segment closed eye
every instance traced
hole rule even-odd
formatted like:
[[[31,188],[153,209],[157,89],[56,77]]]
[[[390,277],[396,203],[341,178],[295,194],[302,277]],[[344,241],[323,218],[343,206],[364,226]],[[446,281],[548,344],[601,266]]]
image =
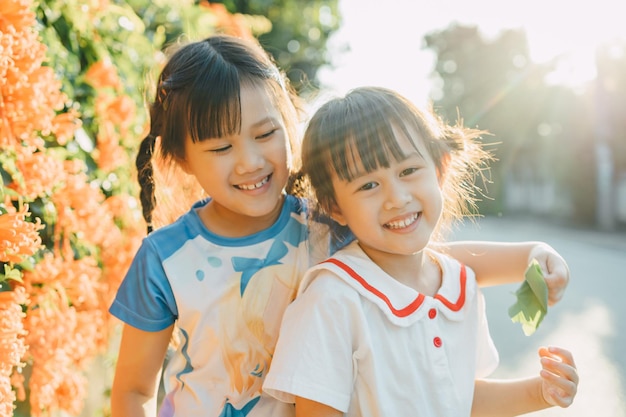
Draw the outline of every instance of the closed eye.
[[[211,153],[219,154],[224,153],[226,152],[232,148],[232,145],[226,145],[224,146],[219,148],[213,149],[210,150]]]
[[[257,140],[260,140],[268,138],[272,136],[278,129],[279,128],[273,128],[273,129],[263,134],[256,137]]]

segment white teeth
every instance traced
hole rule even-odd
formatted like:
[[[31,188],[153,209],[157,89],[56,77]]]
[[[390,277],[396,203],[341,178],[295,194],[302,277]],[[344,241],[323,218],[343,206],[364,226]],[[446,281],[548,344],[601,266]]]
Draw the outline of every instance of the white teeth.
[[[251,184],[251,185],[246,184],[238,185],[237,187],[243,190],[252,190],[257,189],[261,187],[269,181],[269,177],[270,176],[266,177],[261,181],[255,184]]]
[[[385,227],[391,229],[398,229],[407,227],[412,224],[416,221],[418,217],[418,213],[414,214],[408,218],[399,221],[391,222],[386,224]]]

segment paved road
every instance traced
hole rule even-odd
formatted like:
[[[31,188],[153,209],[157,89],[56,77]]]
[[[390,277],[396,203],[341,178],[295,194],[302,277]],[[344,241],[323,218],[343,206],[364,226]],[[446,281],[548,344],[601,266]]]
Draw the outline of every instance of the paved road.
[[[523,333],[519,324],[511,322],[506,311],[515,300],[513,293],[518,287],[510,285],[485,289],[490,326],[494,340],[501,356],[500,366],[493,376],[506,378],[527,376],[538,371],[539,367],[536,351],[539,346],[553,344],[569,348],[574,353],[581,380],[577,397],[573,405],[567,409],[554,408],[530,414],[539,417],[557,416],[578,417],[626,417],[626,233],[612,232],[607,233],[556,226],[547,222],[530,219],[490,217],[479,219],[477,224],[465,225],[454,232],[453,240],[468,239],[509,241],[543,240],[555,247],[565,258],[570,266],[571,280],[563,300],[550,310],[544,321],[536,332],[527,338]]]

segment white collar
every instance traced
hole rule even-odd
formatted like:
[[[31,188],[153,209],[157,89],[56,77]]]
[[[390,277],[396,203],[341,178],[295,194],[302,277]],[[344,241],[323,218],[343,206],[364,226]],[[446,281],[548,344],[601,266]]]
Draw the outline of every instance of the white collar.
[[[354,241],[330,258],[311,269],[313,270],[330,270],[353,288],[363,297],[373,302],[384,312],[390,321],[399,325],[408,325],[425,316],[431,308],[435,308],[451,321],[463,320],[463,308],[474,296],[476,292],[476,283],[473,271],[446,255],[429,250],[429,254],[435,257],[441,266],[442,274],[442,281],[440,289],[434,297],[427,296],[399,282],[390,276],[373,262],[362,250]],[[316,274],[311,272],[306,278],[309,283]],[[303,281],[300,292],[308,285]]]

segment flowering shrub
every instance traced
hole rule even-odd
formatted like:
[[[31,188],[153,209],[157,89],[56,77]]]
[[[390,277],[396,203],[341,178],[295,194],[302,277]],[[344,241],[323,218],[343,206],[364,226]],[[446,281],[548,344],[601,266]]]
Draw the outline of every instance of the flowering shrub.
[[[215,6],[179,0],[164,1],[158,10],[151,0],[134,0],[131,5],[119,0],[68,0],[64,1],[2,0],[0,4],[0,173],[3,181],[0,190],[0,417],[16,415],[47,416],[62,412],[68,415],[80,415],[87,389],[85,372],[94,358],[108,349],[112,329],[116,324],[106,311],[146,230],[138,206],[133,165],[135,147],[146,132],[147,114],[143,107],[146,82],[163,60],[162,49],[166,40],[177,37],[185,24],[191,37],[206,36],[217,28],[252,37],[244,19]]]

